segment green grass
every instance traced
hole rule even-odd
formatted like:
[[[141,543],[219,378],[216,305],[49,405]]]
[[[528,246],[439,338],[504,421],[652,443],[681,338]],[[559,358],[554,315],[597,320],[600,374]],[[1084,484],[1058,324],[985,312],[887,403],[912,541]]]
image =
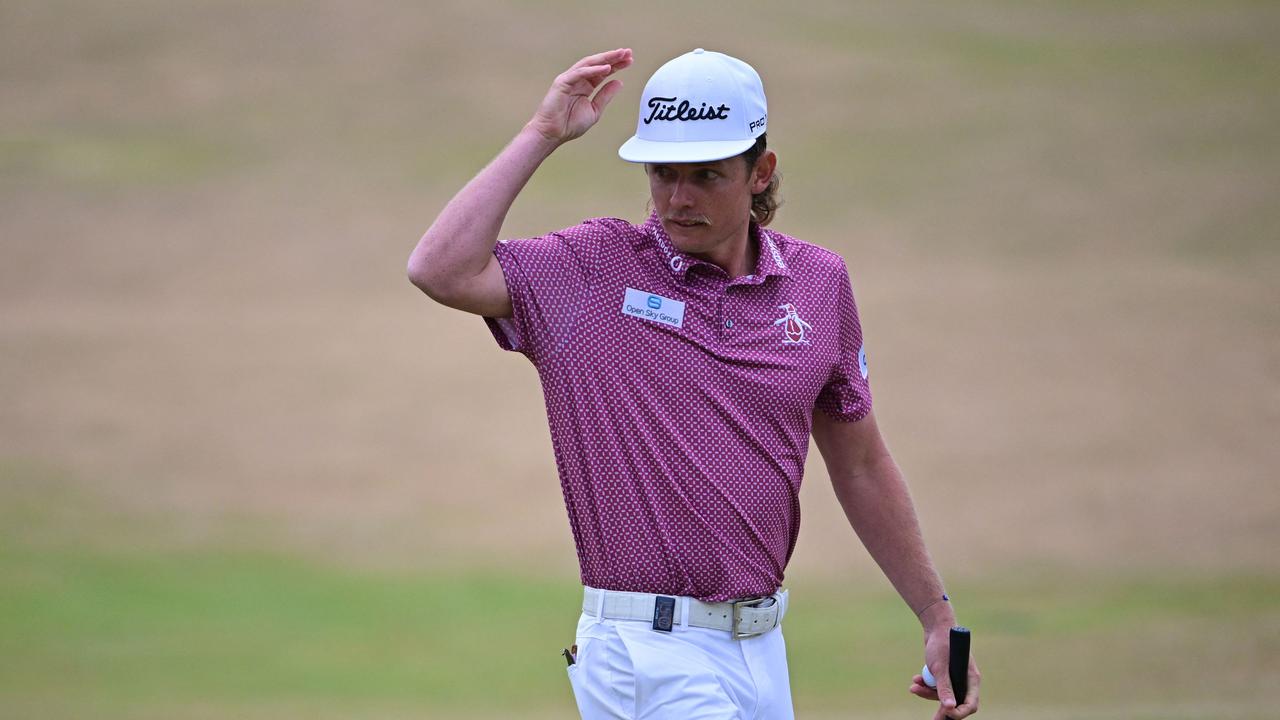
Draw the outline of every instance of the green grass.
[[[74,687],[77,700],[123,717],[151,705],[213,704],[227,708],[284,702],[351,709],[403,705],[422,707],[509,707],[563,703],[565,690],[557,652],[572,631],[574,588],[565,584],[479,575],[465,577],[377,576],[265,553],[204,551],[106,554],[85,548],[33,552],[10,546],[0,552],[0,648],[0,698],[34,707],[44,700],[67,702]]]
[[[577,587],[571,578],[534,579],[524,573],[493,570],[467,574],[371,572],[287,555],[213,548],[166,551],[161,544],[118,550],[9,540],[0,547],[0,706],[42,716],[147,717],[198,711],[213,716],[401,713],[443,716],[563,713],[572,707],[557,650],[571,641]],[[1178,708],[1213,706],[1232,716],[1258,717],[1239,694],[1258,686],[1249,672],[1280,657],[1280,579],[1230,576],[1226,578],[1117,578],[1047,582],[1029,579],[967,584],[956,589],[962,620],[975,628],[975,647],[988,679],[984,689],[992,718],[1049,713],[1069,709],[1175,716]],[[883,589],[799,584],[786,626],[797,706],[806,716],[834,713],[854,702],[867,713],[918,709],[904,688],[919,662],[919,630],[898,599]]]
[[[1014,717],[1068,711],[1067,717],[1110,712],[1116,717],[1138,716],[1143,706],[1161,708],[1155,715],[1181,717],[1181,710],[1210,704],[1224,714],[1241,711],[1240,703],[1257,702],[1241,716],[1259,718],[1264,693],[1257,693],[1258,682],[1275,687],[1275,681],[1257,669],[1273,666],[1280,653],[1280,579],[1260,577],[1184,578],[1150,575],[1143,577],[1009,577],[953,587],[961,622],[975,629],[975,653],[986,676],[983,691],[992,716]],[[843,597],[837,588],[812,588],[798,596],[800,605],[787,627],[797,706],[832,712],[853,696],[861,705],[889,709],[901,704],[911,670],[919,665],[920,632],[904,614],[898,598],[885,594],[849,593]],[[1218,716],[1196,711],[1186,717]],[[822,618],[841,618],[829,627]]]

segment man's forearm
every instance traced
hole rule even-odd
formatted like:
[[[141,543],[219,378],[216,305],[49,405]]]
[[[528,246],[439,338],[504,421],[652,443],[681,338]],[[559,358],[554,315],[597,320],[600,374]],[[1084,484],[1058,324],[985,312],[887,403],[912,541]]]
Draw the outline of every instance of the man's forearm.
[[[506,215],[516,197],[540,165],[558,147],[559,142],[547,138],[530,126],[525,126],[506,147],[449,202],[420,240],[409,258],[409,274],[420,287],[446,287],[451,283],[462,282],[479,274],[488,263]]]
[[[909,491],[898,466],[887,452],[863,467],[860,473],[847,473],[832,479],[835,492],[851,525],[871,555],[926,629],[954,625],[954,614],[948,602],[934,602],[941,599],[944,591],[942,582],[928,553]]]

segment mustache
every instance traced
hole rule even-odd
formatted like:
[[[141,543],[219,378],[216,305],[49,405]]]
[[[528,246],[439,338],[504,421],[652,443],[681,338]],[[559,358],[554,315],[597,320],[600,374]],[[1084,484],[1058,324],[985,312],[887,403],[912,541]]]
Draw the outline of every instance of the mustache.
[[[669,222],[686,223],[684,224],[695,223],[705,225],[711,225],[711,221],[706,216],[700,215],[688,216],[668,215],[664,215],[662,219]]]

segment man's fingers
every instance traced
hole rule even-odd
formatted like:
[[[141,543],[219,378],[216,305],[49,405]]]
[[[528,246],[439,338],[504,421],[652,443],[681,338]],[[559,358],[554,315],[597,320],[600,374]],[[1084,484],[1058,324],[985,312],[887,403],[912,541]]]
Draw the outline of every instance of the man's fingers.
[[[574,70],[582,67],[606,64],[621,69],[630,65],[632,61],[632,53],[630,48],[620,48],[587,56],[574,63],[569,70]]]
[[[936,693],[926,686],[918,684],[914,684],[908,688],[910,693],[927,701],[937,701]]]
[[[594,107],[598,113],[603,112],[605,108],[622,87],[622,81],[614,79],[602,86],[595,96],[592,102]]]
[[[955,712],[952,717],[957,719],[967,717],[977,712],[979,705],[979,684],[976,666],[971,666],[970,685],[964,702],[957,707]]]
[[[939,672],[934,672],[937,683],[937,693],[939,704],[938,717],[947,718],[952,717],[951,712],[957,705],[950,679],[948,668],[944,665]]]
[[[587,81],[593,88],[613,70],[608,64],[586,66],[569,70],[562,74],[558,79],[561,86],[565,89],[572,89],[575,84],[581,80]]]
[[[925,683],[922,675],[918,674],[912,677],[912,683],[909,688],[909,692],[923,699],[931,701],[938,701],[936,690]]]
[[[937,683],[936,689],[940,700],[944,705],[948,703],[953,707],[955,706],[954,694],[950,679],[948,668],[944,665],[940,671],[934,671],[934,676]]]
[[[603,64],[608,64],[612,65],[613,62],[621,59],[626,51],[623,49],[615,49],[594,54],[584,57],[570,66],[570,70],[576,69],[587,66],[591,66]]]

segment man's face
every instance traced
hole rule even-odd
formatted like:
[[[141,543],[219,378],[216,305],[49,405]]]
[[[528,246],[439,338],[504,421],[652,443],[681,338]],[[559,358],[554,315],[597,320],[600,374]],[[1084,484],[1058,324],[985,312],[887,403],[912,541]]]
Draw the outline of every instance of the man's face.
[[[762,157],[755,168],[750,168],[741,157],[733,157],[717,161],[696,163],[645,164],[653,203],[667,233],[678,250],[691,254],[707,253],[744,234],[749,223],[752,194],[763,190],[767,186],[772,167],[760,169],[766,158]]]

